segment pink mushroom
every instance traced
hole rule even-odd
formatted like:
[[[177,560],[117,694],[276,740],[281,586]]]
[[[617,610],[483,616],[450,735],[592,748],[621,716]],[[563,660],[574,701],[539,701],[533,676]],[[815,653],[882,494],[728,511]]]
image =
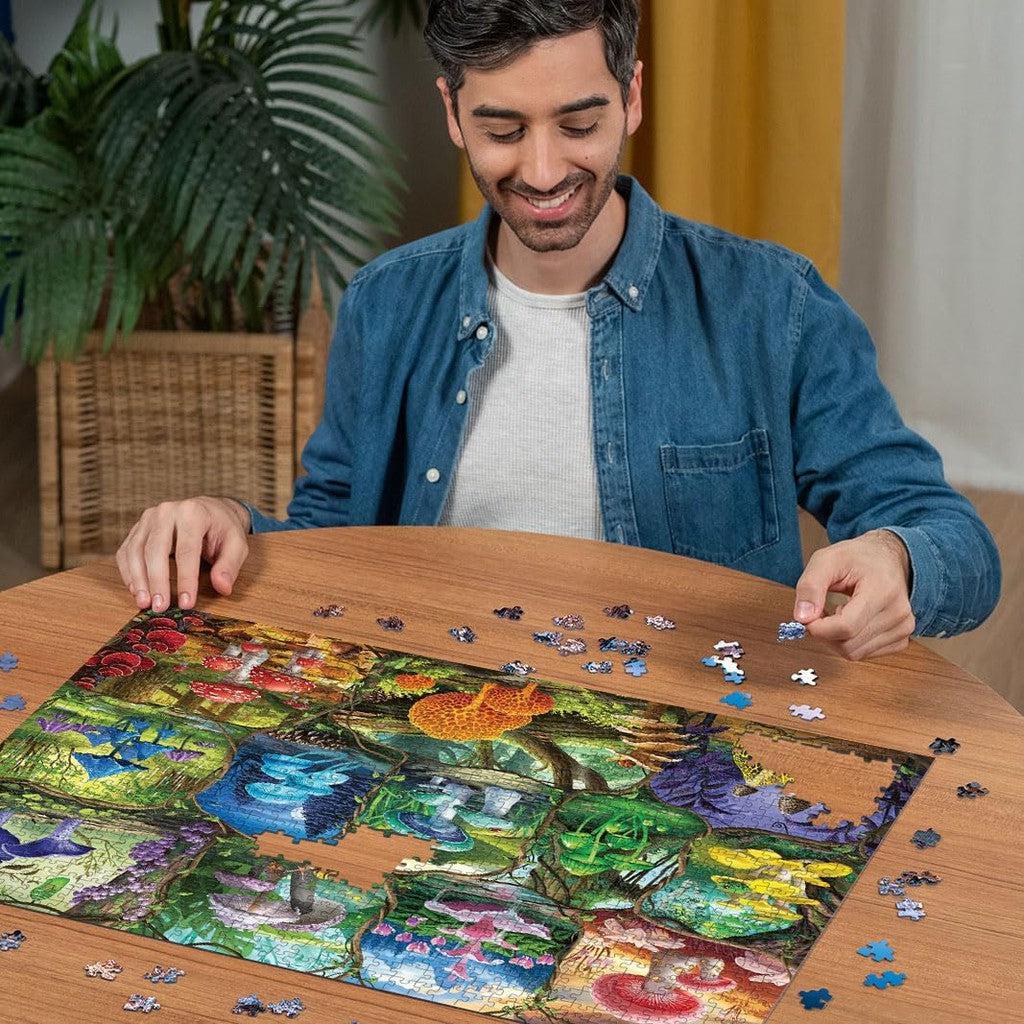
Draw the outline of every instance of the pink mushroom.
[[[787,966],[783,961],[767,954],[752,951],[748,951],[735,959],[735,964],[750,974],[749,982],[770,984],[782,987],[788,984],[791,979]]]

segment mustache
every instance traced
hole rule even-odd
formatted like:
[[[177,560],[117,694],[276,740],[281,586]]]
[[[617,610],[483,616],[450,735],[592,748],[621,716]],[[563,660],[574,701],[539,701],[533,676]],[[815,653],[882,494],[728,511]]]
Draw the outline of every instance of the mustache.
[[[590,175],[584,175],[567,178],[554,189],[542,192],[520,180],[514,180],[503,182],[501,186],[504,191],[514,191],[529,198],[540,200],[552,199],[569,191],[590,180]]]

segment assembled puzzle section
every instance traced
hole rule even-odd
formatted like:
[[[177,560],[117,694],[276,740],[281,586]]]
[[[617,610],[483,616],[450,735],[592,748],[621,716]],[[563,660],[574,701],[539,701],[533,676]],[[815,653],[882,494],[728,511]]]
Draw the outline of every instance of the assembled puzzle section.
[[[564,684],[195,612],[137,615],[0,745],[0,901],[511,1020],[599,1024],[630,1021],[764,1021],[928,768],[931,759]],[[892,971],[878,971],[869,985],[897,985]]]

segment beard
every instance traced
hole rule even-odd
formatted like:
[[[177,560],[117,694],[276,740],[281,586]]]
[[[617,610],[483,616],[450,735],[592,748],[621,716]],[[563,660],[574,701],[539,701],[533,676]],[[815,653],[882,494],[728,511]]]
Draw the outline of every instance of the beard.
[[[470,170],[480,192],[491,207],[526,247],[535,252],[562,251],[572,249],[581,242],[605,206],[616,184],[621,157],[627,136],[625,130],[615,160],[603,173],[581,171],[568,177],[555,189],[543,195],[521,180],[509,178],[494,183],[480,175],[466,152]],[[553,198],[573,189],[578,189],[573,210],[563,219],[555,221],[540,221],[531,217],[514,193],[533,199]]]

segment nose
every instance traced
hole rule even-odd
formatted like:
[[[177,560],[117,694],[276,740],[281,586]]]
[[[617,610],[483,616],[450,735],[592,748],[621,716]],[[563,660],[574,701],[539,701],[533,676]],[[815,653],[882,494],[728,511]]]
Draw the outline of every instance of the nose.
[[[539,193],[545,194],[550,193],[566,179],[571,169],[569,164],[561,154],[558,140],[545,131],[538,130],[531,133],[526,140],[520,172],[521,180],[532,189]]]

